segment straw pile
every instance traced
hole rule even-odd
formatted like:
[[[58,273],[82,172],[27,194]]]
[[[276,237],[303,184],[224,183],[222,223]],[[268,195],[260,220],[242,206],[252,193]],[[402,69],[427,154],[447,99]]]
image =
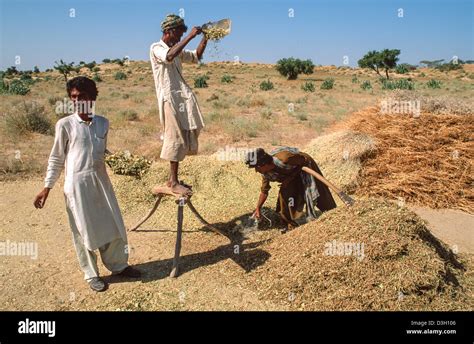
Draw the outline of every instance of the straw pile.
[[[357,186],[360,172],[362,165],[362,161],[371,156],[375,151],[375,146],[374,141],[369,135],[348,130],[344,130],[319,137],[311,141],[304,151],[313,157],[322,171],[325,177],[335,184],[344,191],[350,192]]]
[[[266,262],[243,277],[233,263],[225,267],[227,276],[238,276],[238,284],[259,292],[261,299],[293,309],[310,310],[447,310],[472,309],[472,294],[473,282],[464,275],[465,265],[448,247],[433,237],[420,219],[405,208],[387,201],[359,199],[353,208],[340,207],[322,215],[319,219],[283,235],[276,230],[253,233],[259,237],[270,238],[272,242],[258,246],[271,257]],[[350,131],[337,132],[313,141],[304,151],[312,155],[320,165],[324,174],[348,190],[362,180],[359,190],[367,187],[371,169],[370,164],[378,163],[378,169],[389,168],[378,161],[382,157],[388,158],[394,154],[407,171],[414,162],[401,149],[393,151],[394,147],[404,144],[405,149],[411,149],[411,140],[418,140],[421,145],[439,142],[429,131],[438,119],[426,120],[423,131],[411,122],[414,138],[407,138],[407,124],[403,128],[400,117],[385,119],[384,126],[375,118],[362,117]],[[188,156],[180,165],[180,178],[194,187],[193,203],[204,218],[227,232],[239,231],[244,219],[253,212],[258,196],[261,178],[253,169],[249,169],[240,161],[221,161],[215,156]],[[167,182],[169,170],[168,162],[155,162],[142,179],[115,175],[111,178],[123,211],[128,219],[138,220],[150,209],[154,200],[150,190],[155,185]],[[172,198],[165,198],[159,209],[141,229],[176,229],[176,205]],[[185,230],[202,229],[201,225],[185,206]],[[463,137],[463,133],[452,134],[451,127],[459,125],[460,119],[457,115],[450,127],[448,122],[441,128],[451,134],[444,136],[446,140],[458,140]],[[274,182],[266,206],[274,209],[278,187]],[[208,243],[201,239],[193,242],[194,250],[209,251]],[[417,175],[414,171],[399,182],[409,184]],[[241,257],[253,264],[255,257],[250,253]],[[326,251],[328,243],[335,243],[332,255]],[[381,175],[380,186],[390,180],[386,175]],[[449,197],[449,189],[436,191]],[[346,244],[359,245],[359,251],[355,247],[347,249]],[[462,139],[458,144],[463,157]],[[393,198],[393,193],[387,191],[388,197]],[[348,255],[339,255],[341,244],[343,253]],[[356,177],[362,171],[363,179]],[[447,121],[451,116],[442,116]],[[275,222],[270,229],[276,229]],[[251,233],[249,240],[255,240]],[[274,211],[269,216],[274,219]],[[418,120],[425,121],[422,115]]]
[[[449,310],[472,309],[472,300],[467,297],[461,285],[465,285],[463,272],[464,267],[457,257],[443,244],[433,237],[423,223],[414,213],[386,201],[372,200],[359,200],[353,208],[338,208],[325,214],[318,220],[310,223],[277,238],[272,242],[262,247],[271,254],[270,260],[252,272],[253,278],[262,298],[282,303],[296,310]],[[328,251],[328,243],[339,243],[334,247],[350,243],[364,244],[363,255],[355,255],[355,250],[351,251]],[[348,255],[339,255],[343,252]]]
[[[386,100],[390,99],[400,101],[420,101],[421,112],[442,115],[474,115],[474,102],[472,99],[468,100],[468,99],[455,98],[448,96],[429,96],[423,95],[415,91],[405,90],[395,90],[389,92]]]
[[[352,115],[343,125],[346,128],[369,135],[375,139],[376,150],[374,156],[364,161],[357,193],[361,195],[380,196],[391,199],[399,198],[400,200],[433,208],[455,208],[474,213],[474,181],[472,175],[472,162],[474,158],[474,146],[473,142],[474,120],[473,115],[436,115],[422,112],[419,117],[397,114],[381,114],[377,108],[371,108]]]

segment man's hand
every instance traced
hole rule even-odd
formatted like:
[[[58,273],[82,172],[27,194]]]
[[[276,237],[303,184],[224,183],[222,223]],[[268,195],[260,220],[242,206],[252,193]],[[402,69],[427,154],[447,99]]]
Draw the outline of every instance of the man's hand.
[[[257,208],[253,214],[252,217],[258,219],[256,220],[260,220],[261,216],[261,212],[260,208]]]
[[[190,38],[194,38],[198,35],[202,33],[202,31],[201,27],[195,27],[197,26],[193,27],[190,33],[189,32],[189,36]]]
[[[260,220],[261,216],[261,208],[265,202],[267,198],[268,195],[266,193],[260,192],[259,198],[257,204],[255,212],[253,213],[252,217],[254,217],[258,220]]]
[[[169,49],[166,57],[167,61],[171,62],[175,57],[179,55],[186,45],[194,38],[198,35],[202,33],[202,31],[201,27],[193,27],[190,33],[182,40],[173,46]],[[199,55],[198,53],[198,57],[199,59]],[[202,57],[202,52],[201,55]]]
[[[35,198],[34,203],[35,208],[39,209],[43,208],[45,204],[49,194],[50,189],[45,187]]]

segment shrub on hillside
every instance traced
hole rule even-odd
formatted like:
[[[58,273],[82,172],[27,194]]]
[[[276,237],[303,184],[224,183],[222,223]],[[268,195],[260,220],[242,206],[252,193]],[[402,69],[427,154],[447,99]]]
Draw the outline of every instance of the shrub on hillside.
[[[335,81],[333,78],[328,78],[324,80],[320,87],[321,89],[328,90],[333,88]]]
[[[22,135],[29,133],[36,132],[42,134],[52,134],[53,130],[53,127],[51,122],[46,115],[44,107],[33,101],[24,101],[8,112],[5,116],[5,128],[7,132],[12,135]]]
[[[293,80],[297,79],[298,75],[302,73],[305,74],[313,74],[314,65],[312,61],[308,59],[303,61],[299,59],[291,58],[284,58],[277,61],[276,70],[283,76],[287,77],[288,80]]]
[[[262,81],[260,84],[260,89],[266,91],[270,90],[274,88],[274,84],[269,80],[265,80],[267,81]]]

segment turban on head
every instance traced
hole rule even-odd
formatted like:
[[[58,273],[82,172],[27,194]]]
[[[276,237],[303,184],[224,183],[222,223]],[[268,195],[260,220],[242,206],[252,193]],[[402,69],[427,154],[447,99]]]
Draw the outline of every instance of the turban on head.
[[[173,14],[168,14],[165,19],[162,21],[161,26],[162,31],[165,32],[169,30],[174,29],[178,27],[183,26],[186,28],[183,18],[177,15]]]

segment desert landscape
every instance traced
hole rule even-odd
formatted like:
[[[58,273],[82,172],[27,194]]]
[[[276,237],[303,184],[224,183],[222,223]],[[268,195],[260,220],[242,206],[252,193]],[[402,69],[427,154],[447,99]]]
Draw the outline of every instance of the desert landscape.
[[[109,291],[94,294],[84,282],[73,247],[60,182],[55,186],[43,211],[33,208],[33,198],[42,187],[56,122],[63,116],[56,109],[66,96],[64,76],[56,70],[2,74],[0,178],[1,241],[37,243],[37,257],[2,255],[0,273],[3,283],[0,299],[0,310],[415,310],[473,310],[474,200],[472,163],[474,156],[474,65],[465,63],[451,70],[424,66],[390,72],[390,83],[369,68],[314,66],[312,73],[299,75],[296,80],[288,80],[271,64],[244,63],[230,61],[185,66],[184,75],[197,96],[206,125],[200,137],[200,153],[183,161],[180,178],[194,187],[193,204],[207,221],[227,234],[228,239],[210,232],[185,208],[180,277],[169,278],[176,234],[176,204],[167,198],[146,224],[128,235],[131,263],[145,273],[140,281],[108,276]],[[86,75],[97,81],[99,91],[96,112],[110,119],[108,151],[139,162],[134,173],[122,174],[110,164],[109,172],[127,228],[133,226],[154,204],[151,188],[166,181],[169,167],[159,157],[162,143],[159,116],[150,63],[145,61],[114,62],[108,59],[90,66],[83,65],[70,75]],[[257,226],[247,226],[257,200],[261,177],[237,158],[222,159],[223,155],[243,149],[262,147],[269,150],[279,146],[294,146],[314,157],[325,176],[357,201],[349,208],[336,199],[339,205],[316,220],[283,234],[275,209],[277,186],[273,187],[264,210],[267,218]],[[13,80],[19,80],[29,91],[12,92]],[[357,251],[341,248],[347,243],[358,243]]]

